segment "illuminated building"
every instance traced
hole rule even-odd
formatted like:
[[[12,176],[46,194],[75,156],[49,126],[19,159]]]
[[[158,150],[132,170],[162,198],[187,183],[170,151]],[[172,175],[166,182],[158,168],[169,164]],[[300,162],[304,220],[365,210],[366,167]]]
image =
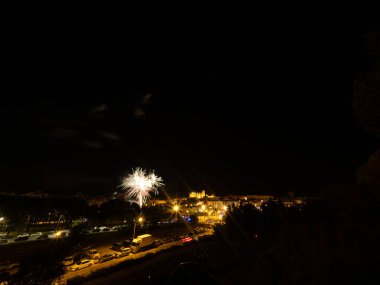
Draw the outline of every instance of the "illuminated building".
[[[202,192],[190,192],[189,194],[189,198],[201,199],[205,197],[206,196],[205,191],[206,190],[202,190]]]

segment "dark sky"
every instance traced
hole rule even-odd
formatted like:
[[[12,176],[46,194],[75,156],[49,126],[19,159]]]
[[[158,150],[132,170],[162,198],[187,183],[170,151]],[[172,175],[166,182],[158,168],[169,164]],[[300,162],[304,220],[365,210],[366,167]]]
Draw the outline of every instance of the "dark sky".
[[[263,30],[211,26],[194,29],[190,27],[170,31],[158,28],[147,33],[129,34],[88,33],[84,30],[72,36],[55,32],[53,36],[25,31],[16,42],[9,41],[2,80],[1,129],[1,186],[3,191],[32,191],[41,190],[53,193],[112,193],[121,181],[121,177],[137,166],[155,170],[164,180],[170,194],[186,195],[189,190],[206,190],[217,194],[236,193],[267,193],[282,194],[293,191],[301,195],[315,195],[319,188],[354,179],[357,168],[364,163],[377,144],[356,122],[352,112],[352,84],[355,77],[369,68],[370,61],[364,50],[362,39],[365,29],[309,29],[306,33],[303,29],[278,28]]]

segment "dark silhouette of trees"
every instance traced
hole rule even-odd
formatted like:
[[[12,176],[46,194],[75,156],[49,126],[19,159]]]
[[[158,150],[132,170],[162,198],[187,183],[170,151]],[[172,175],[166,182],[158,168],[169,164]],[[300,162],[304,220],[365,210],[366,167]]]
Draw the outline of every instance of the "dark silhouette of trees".
[[[0,199],[0,210],[7,219],[7,222],[13,230],[20,231],[25,231],[37,229],[40,221],[49,222],[43,226],[50,227],[59,220],[63,222],[62,226],[69,227],[73,219],[76,219],[84,215],[86,208],[88,207],[87,202],[79,198],[47,197],[1,196]]]
[[[168,208],[161,206],[151,206],[147,207],[143,207],[142,211],[146,221],[147,222],[153,225],[157,225],[158,222],[167,221],[171,219],[171,213],[170,213]]]
[[[358,75],[354,83],[355,89],[353,99],[353,106],[354,114],[359,124],[365,128],[367,132],[375,136],[380,137],[380,56],[380,30],[375,31],[370,31],[365,35],[366,47],[371,57],[371,63],[366,71]],[[358,181],[361,183],[367,183],[380,185],[380,149],[377,149],[369,158],[367,163],[358,170]]]
[[[311,201],[302,208],[285,208],[274,202],[270,202],[262,207],[262,213],[249,205],[244,205],[230,210],[225,220],[225,224],[216,228],[217,235],[242,256],[248,251],[252,253],[247,261],[250,265],[249,273],[246,278],[246,284],[344,284],[361,283],[372,284],[371,280],[377,280],[378,265],[380,250],[378,243],[380,236],[380,227],[377,219],[380,208],[380,194],[377,187],[359,184],[339,185],[324,192],[320,200]]]
[[[50,250],[42,251],[37,255],[34,255],[20,261],[20,269],[18,273],[11,278],[11,284],[27,284],[34,285],[51,284],[55,279],[64,274],[64,266],[62,262],[69,252],[69,247],[61,243],[56,245],[55,247],[51,247]]]
[[[199,221],[199,219],[197,215],[191,215],[189,216],[190,220],[189,223],[192,224],[197,224]]]
[[[69,236],[70,242],[74,243],[74,244],[82,242],[85,238],[85,232],[88,225],[86,224],[88,223],[82,223],[71,227]]]
[[[99,212],[100,212],[99,218],[102,223],[113,224],[119,224],[123,222],[133,211],[133,209],[130,203],[129,203],[123,199],[113,199],[111,200],[101,204],[99,208]]]
[[[366,72],[361,74],[356,78],[354,86],[355,86],[355,90],[353,98],[353,107],[354,113],[359,123],[369,132],[376,135],[380,135],[380,120],[379,116],[380,100],[380,31],[370,31],[365,35],[366,47],[371,57],[372,61]]]

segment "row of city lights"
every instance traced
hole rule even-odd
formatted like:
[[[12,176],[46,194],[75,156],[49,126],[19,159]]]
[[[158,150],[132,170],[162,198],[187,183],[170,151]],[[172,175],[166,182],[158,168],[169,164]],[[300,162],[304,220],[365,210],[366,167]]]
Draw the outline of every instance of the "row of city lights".
[[[175,204],[177,205],[174,205],[172,209],[174,212],[178,212],[180,209],[179,205]],[[207,206],[203,205],[201,207],[201,211],[205,211],[206,207]],[[228,208],[225,204],[223,207],[224,212],[225,210],[226,212]]]

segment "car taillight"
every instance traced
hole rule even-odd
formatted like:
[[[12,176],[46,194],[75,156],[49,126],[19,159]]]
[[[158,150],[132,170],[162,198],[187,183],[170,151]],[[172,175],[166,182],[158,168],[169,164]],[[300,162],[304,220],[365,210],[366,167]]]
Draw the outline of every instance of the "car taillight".
[[[185,237],[187,238],[183,238],[182,241],[183,243],[188,242],[190,242],[192,239],[192,237]]]

